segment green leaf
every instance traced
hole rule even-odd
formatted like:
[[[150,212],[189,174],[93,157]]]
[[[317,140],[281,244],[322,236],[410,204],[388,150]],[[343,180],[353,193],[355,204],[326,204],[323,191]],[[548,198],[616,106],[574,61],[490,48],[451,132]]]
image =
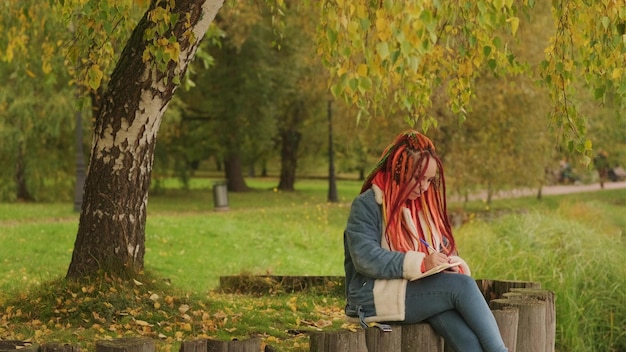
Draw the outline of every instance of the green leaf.
[[[372,87],[372,80],[368,77],[360,77],[359,82],[359,88],[358,86],[359,91],[364,92],[370,90]]]
[[[601,19],[601,22],[605,30],[609,28],[611,22],[609,18],[605,16]]]
[[[356,91],[358,88],[359,84],[359,80],[355,78],[351,79],[350,79],[348,84],[350,88],[352,91]]]
[[[600,100],[604,98],[605,92],[605,88],[603,85],[602,87],[598,87],[594,89],[594,97],[596,100]]]
[[[332,47],[337,41],[338,32],[329,28],[328,28],[326,32],[326,36],[329,41]]]
[[[178,23],[179,15],[178,13],[171,13],[170,18],[170,24],[172,27],[176,25]]]
[[[376,45],[376,49],[378,54],[382,60],[386,60],[389,56],[390,55],[389,48],[389,44],[386,42],[381,42]]]
[[[340,96],[343,91],[343,90],[340,85],[341,84],[334,84],[336,85],[332,85],[330,89],[332,94],[336,97]]]

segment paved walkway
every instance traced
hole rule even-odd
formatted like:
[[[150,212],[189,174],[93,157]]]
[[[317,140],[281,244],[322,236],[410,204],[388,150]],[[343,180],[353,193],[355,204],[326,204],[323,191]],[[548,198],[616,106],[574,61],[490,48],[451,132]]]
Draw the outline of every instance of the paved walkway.
[[[593,184],[567,185],[556,185],[544,186],[542,190],[542,195],[555,195],[577,193],[597,191],[602,190],[599,183]],[[528,196],[537,196],[537,189],[521,189],[523,190],[503,191],[493,195],[492,199],[500,199],[521,197]],[[608,182],[604,184],[604,190],[621,190],[626,189],[626,181],[620,182]],[[475,194],[469,197],[470,200],[479,200],[481,199],[486,200],[486,192]],[[455,201],[461,200],[459,196],[452,196],[450,200]]]

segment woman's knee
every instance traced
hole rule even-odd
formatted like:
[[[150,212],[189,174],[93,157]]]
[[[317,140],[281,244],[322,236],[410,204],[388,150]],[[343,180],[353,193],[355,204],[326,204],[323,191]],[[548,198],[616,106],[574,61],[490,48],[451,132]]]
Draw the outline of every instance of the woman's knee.
[[[444,273],[446,279],[452,284],[464,290],[467,289],[479,289],[474,279],[468,275],[453,273]]]

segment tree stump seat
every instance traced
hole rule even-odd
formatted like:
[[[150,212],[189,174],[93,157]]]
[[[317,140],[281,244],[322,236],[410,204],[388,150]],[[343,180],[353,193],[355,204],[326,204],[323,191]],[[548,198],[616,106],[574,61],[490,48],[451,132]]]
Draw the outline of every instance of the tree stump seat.
[[[316,332],[310,335],[310,352],[338,352],[342,351],[361,352],[406,352],[410,351],[431,352],[444,352],[444,348],[443,339],[426,323],[419,324],[391,325],[391,331],[384,331],[376,327],[372,327],[367,329],[359,329],[356,331],[345,330],[321,332]]]

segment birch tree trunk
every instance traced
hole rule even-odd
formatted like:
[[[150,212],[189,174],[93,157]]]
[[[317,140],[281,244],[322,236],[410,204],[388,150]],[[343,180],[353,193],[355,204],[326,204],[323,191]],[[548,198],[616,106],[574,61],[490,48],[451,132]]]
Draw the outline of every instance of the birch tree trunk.
[[[146,213],[156,137],[163,115],[176,88],[175,78],[183,76],[210,24],[225,0],[177,0],[170,12],[178,14],[178,21],[165,36],[175,36],[180,46],[179,59],[170,61],[165,70],[158,70],[152,61],[143,62],[142,56],[152,38],[146,38],[146,31],[154,26],[148,15],[157,5],[157,0],[152,0],[150,7],[135,29],[121,55],[102,100],[95,124],[93,145],[86,179],[78,232],[67,277],[74,278],[92,275],[100,271],[114,273],[135,273],[144,267]],[[195,36],[184,35],[189,28]]]

